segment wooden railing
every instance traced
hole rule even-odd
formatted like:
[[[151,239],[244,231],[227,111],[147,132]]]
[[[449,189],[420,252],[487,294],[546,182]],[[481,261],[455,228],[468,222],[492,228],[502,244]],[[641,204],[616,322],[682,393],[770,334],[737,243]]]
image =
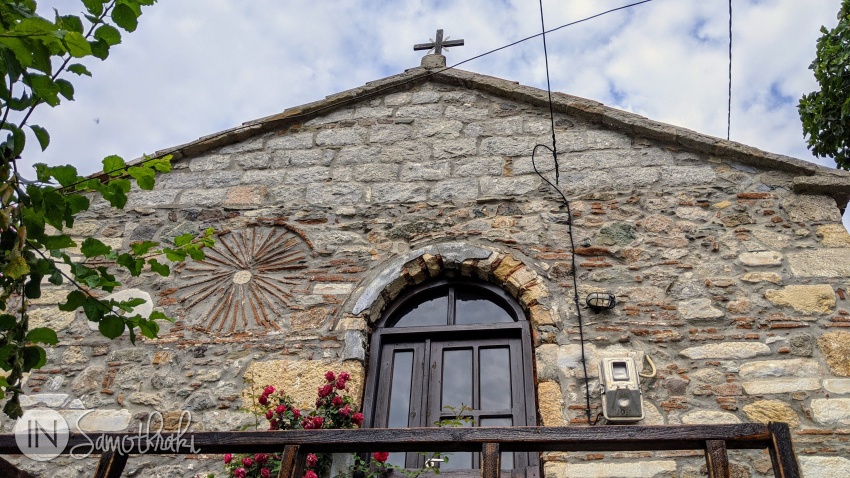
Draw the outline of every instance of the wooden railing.
[[[103,433],[110,441],[125,440],[123,452],[92,450],[102,455],[94,478],[120,478],[130,454],[171,454],[282,453],[283,463],[278,478],[301,478],[306,453],[362,453],[378,451],[397,452],[481,452],[481,477],[495,478],[500,475],[500,452],[532,452],[701,450],[705,453],[709,478],[730,478],[730,470],[727,449],[768,449],[776,478],[801,478],[788,427],[785,423],[760,424],[748,423],[729,425],[649,426],[437,428],[328,430],[302,430],[271,432],[202,432],[181,434],[176,446],[145,450],[146,444],[137,442],[139,435],[130,433]],[[0,477],[27,478],[32,476],[0,458]],[[99,435],[92,434],[88,437],[72,434],[63,453],[68,454],[78,445],[87,452],[90,440]],[[20,454],[13,435],[0,435],[0,455]],[[162,438],[176,438],[178,434],[162,434]]]

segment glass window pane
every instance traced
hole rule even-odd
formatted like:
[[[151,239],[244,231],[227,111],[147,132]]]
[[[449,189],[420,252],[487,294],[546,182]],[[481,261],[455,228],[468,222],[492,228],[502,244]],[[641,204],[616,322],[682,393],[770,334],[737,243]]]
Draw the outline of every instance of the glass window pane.
[[[505,309],[495,302],[489,297],[479,291],[472,290],[456,289],[456,302],[455,323],[459,325],[486,323],[515,322],[514,317]]]
[[[480,418],[480,427],[503,426],[512,426],[512,418],[508,417],[502,418]],[[503,452],[501,455],[501,469],[506,470],[513,469],[514,465],[513,454],[512,452]]]
[[[406,428],[409,424],[413,355],[413,351],[396,351],[393,356],[393,367],[387,428]],[[388,459],[388,463],[398,466],[405,466],[405,453],[391,453]]]
[[[442,386],[442,393],[441,408],[444,412],[449,405],[459,410],[463,404],[470,408],[474,406],[472,397],[473,385],[472,381],[473,349],[466,349],[444,350],[443,355]]]
[[[390,323],[391,327],[437,326],[448,324],[448,295],[447,288],[434,293],[424,294],[422,296],[408,302],[397,311],[395,315],[397,318],[394,323]]]
[[[509,347],[500,347],[498,348],[483,348],[479,350],[480,400],[482,410],[500,410],[512,408],[511,391],[511,377],[510,356]]]

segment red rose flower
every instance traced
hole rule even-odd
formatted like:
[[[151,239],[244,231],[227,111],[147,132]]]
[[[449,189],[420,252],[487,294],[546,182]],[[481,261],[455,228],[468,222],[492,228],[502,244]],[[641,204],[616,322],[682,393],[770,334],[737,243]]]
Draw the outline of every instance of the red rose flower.
[[[294,418],[297,419],[299,418],[301,413],[300,412],[298,409],[294,409],[292,410]]]
[[[243,468],[238,468],[234,470],[233,475],[234,478],[246,478],[247,474],[247,471]]]
[[[254,462],[250,457],[246,457],[242,459],[242,465],[247,468],[250,468],[252,465],[253,467]]]
[[[336,387],[338,390],[342,390],[346,388],[346,381],[340,378],[336,383]]]
[[[261,478],[271,478],[271,473],[269,469],[267,468],[263,468],[260,470],[260,474]]]
[[[261,395],[258,399],[258,403],[259,403],[264,406],[268,404],[268,396],[264,394],[265,395]]]
[[[269,430],[277,430],[278,428],[278,421],[273,419],[273,420],[270,421],[270,425]]]
[[[320,417],[318,416],[313,418],[313,423],[315,428],[321,428],[323,423],[323,417]]]
[[[263,465],[267,462],[269,458],[267,454],[263,453],[259,453],[254,455],[254,459],[258,464]]]
[[[332,382],[336,379],[335,375],[333,371],[327,371],[327,374],[326,372],[325,377],[328,382]]]
[[[284,405],[279,405],[275,410],[276,413],[282,415],[286,410],[286,406]]]
[[[224,463],[226,464],[230,464],[232,460],[233,456],[229,453],[224,455]]]
[[[337,407],[341,407],[344,403],[343,399],[339,396],[335,396],[332,401],[332,404]]]
[[[328,384],[318,389],[318,394],[320,398],[323,398],[329,395],[333,392],[333,388],[332,385]]]
[[[267,420],[271,420],[273,418],[274,414],[273,410],[268,410],[265,415],[265,416]]]
[[[313,471],[311,470],[307,470],[309,471],[306,471],[303,478],[318,478],[317,474]]]
[[[350,376],[347,372],[343,371],[339,373],[339,378],[343,380],[348,381],[350,380]]]
[[[389,453],[387,452],[375,452],[373,455],[374,460],[380,463],[385,463],[389,457]]]
[[[308,468],[314,468],[316,467],[318,463],[318,456],[312,453],[309,453],[306,459],[306,464]]]
[[[352,420],[356,425],[360,426],[362,423],[364,418],[362,413],[358,412],[352,416]]]
[[[350,415],[351,411],[351,409],[349,405],[345,405],[344,407],[339,410],[339,413],[344,416],[347,417]]]
[[[314,428],[313,423],[310,419],[306,419],[301,422],[301,424],[302,428],[307,429],[312,429]]]
[[[269,385],[264,388],[263,394],[268,395],[270,395],[274,393],[275,392],[275,388],[274,387]]]

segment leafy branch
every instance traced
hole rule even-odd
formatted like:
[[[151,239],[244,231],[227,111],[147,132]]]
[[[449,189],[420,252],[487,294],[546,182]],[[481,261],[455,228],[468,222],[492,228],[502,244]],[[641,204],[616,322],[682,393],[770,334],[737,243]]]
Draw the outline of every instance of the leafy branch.
[[[119,300],[101,298],[121,285],[116,275],[138,276],[146,272],[167,276],[171,273],[170,263],[203,258],[203,248],[213,244],[211,229],[199,237],[188,235],[179,236],[166,246],[149,240],[131,244],[129,251],[117,251],[96,238],[88,237],[78,246],[66,230],[73,228],[78,215],[88,210],[93,200],[100,197],[112,207],[123,210],[133,183],[143,190],[153,190],[157,175],[171,171],[170,157],[148,158],[130,165],[117,155],[103,159],[103,173],[96,177],[81,177],[74,166],[35,164],[36,180],[24,180],[17,165],[25,150],[28,128],[43,150],[51,144],[48,130],[28,122],[38,105],[58,106],[61,102],[74,100],[74,86],[62,74],[92,75],[82,63],[71,63],[75,59],[96,58],[105,61],[112,47],[121,43],[122,33],[136,30],[143,6],[153,5],[156,0],[80,0],[85,11],[80,15],[62,15],[56,10],[53,20],[38,15],[35,0],[5,0],[0,5],[0,129],[9,132],[0,145],[0,368],[9,374],[0,380],[0,398],[10,394],[3,411],[13,419],[22,415],[19,399],[23,374],[46,364],[46,351],[38,344],[55,345],[59,341],[55,330],[46,327],[30,328],[30,301],[40,297],[42,280],[58,286],[66,282],[74,286],[58,309],[69,312],[81,309],[105,337],[116,338],[127,332],[134,344],[138,333],[154,339],[159,331],[158,320],[172,320],[157,310],[145,318],[133,310],[145,301],[141,299]]]

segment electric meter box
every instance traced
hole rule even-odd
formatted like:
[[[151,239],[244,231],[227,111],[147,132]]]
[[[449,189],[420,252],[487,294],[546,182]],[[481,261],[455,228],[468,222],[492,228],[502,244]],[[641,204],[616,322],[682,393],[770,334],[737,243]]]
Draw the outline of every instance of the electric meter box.
[[[642,396],[636,364],[634,358],[604,358],[599,364],[599,373],[604,417],[611,422],[632,422],[642,420],[644,416],[644,410],[642,404]]]

